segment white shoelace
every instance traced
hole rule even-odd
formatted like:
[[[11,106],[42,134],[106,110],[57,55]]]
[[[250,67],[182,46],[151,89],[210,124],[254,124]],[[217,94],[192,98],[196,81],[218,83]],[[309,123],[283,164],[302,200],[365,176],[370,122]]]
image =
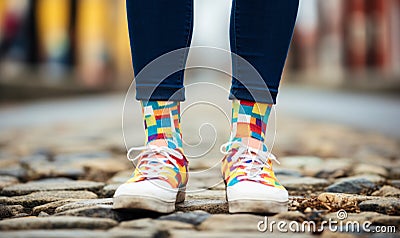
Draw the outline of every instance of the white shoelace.
[[[281,163],[277,159],[271,152],[259,150],[250,147],[241,142],[237,141],[230,141],[220,146],[220,152],[226,155],[230,154],[232,149],[234,145],[238,145],[238,150],[231,158],[235,167],[239,170],[243,170],[248,178],[259,181],[263,179],[261,175],[264,174],[271,176],[267,171],[263,170],[264,166],[267,166],[267,168],[272,169],[270,165],[268,164],[268,160],[272,160],[279,164]],[[230,149],[226,150],[229,145]],[[253,171],[257,171],[254,174]],[[250,163],[246,162],[250,161]],[[239,167],[243,166],[243,168]],[[238,159],[243,158],[240,160]]]
[[[146,178],[158,178],[162,177],[168,179],[165,175],[161,174],[161,172],[171,173],[171,170],[165,170],[165,168],[170,168],[174,171],[174,167],[179,167],[174,158],[170,157],[172,155],[180,159],[183,159],[183,155],[177,151],[168,147],[164,146],[158,146],[149,144],[149,145],[138,147],[133,147],[128,150],[127,156],[128,160],[132,161],[138,168],[139,164],[135,164],[135,161],[141,158],[140,165],[141,169],[140,171],[142,176]],[[133,158],[132,157],[132,151],[142,151],[140,154]],[[157,157],[155,155],[162,155],[165,159]],[[172,164],[167,163],[169,160]]]

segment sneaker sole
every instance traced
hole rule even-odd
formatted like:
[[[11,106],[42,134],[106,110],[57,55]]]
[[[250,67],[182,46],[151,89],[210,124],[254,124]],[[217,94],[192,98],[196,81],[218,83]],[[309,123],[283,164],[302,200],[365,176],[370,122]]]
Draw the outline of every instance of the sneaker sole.
[[[287,212],[288,210],[288,201],[282,202],[277,201],[259,200],[249,200],[245,199],[247,200],[240,200],[230,201],[228,202],[229,210],[230,213],[257,213],[261,214],[272,213],[278,213]]]
[[[113,198],[113,209],[119,209],[140,210],[144,210],[156,212],[161,213],[171,213],[175,211],[175,204],[183,202],[185,199],[185,191],[178,191],[176,199],[176,202],[167,202],[156,198],[143,196],[137,196],[123,195]]]

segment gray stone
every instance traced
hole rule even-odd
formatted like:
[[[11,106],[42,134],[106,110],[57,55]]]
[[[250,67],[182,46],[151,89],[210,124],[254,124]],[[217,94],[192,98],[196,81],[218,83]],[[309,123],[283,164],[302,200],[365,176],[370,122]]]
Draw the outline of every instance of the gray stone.
[[[400,179],[400,167],[392,167],[394,168],[390,168],[388,177],[391,179]]]
[[[63,161],[76,162],[87,161],[97,159],[107,159],[112,158],[112,154],[106,151],[97,151],[95,152],[75,153],[67,154],[63,154],[57,155],[51,160],[56,161]]]
[[[289,178],[281,179],[280,181],[282,185],[286,187],[287,190],[292,191],[320,191],[324,189],[325,187],[329,185],[329,183],[326,179],[307,177],[301,177],[299,178]]]
[[[41,217],[47,217],[50,215],[47,213],[42,211],[36,216]]]
[[[343,232],[339,232],[340,228],[341,227],[338,227],[337,231],[330,231],[329,229],[325,229],[322,234],[320,238],[358,238],[361,236],[356,233]],[[373,236],[368,236],[371,237]]]
[[[390,215],[399,215],[400,213],[400,199],[396,198],[379,198],[381,199],[373,200],[369,200],[361,202],[359,205],[360,210],[365,211],[373,211]]]
[[[396,226],[397,228],[397,232],[399,232],[400,222],[400,216],[387,216],[383,215],[378,217],[372,218],[371,222],[375,225],[386,226]]]
[[[221,187],[221,185],[224,185],[223,179],[222,179],[220,170],[216,168],[212,169],[192,171],[190,171],[189,177],[191,178],[188,183],[187,188],[188,191],[201,191],[207,189],[219,190]]]
[[[97,217],[113,219],[118,221],[122,221],[142,218],[145,217],[157,217],[160,215],[157,213],[153,213],[145,211],[119,210],[113,210],[112,205],[112,198],[107,199],[102,199],[84,200],[64,205],[56,209],[54,216],[74,216],[93,217]]]
[[[199,230],[204,230],[227,231],[250,232],[257,231],[257,225],[260,221],[264,221],[264,217],[260,216],[244,214],[237,214],[233,215],[225,214],[217,214],[211,216],[203,222],[196,228]]]
[[[8,166],[4,168],[0,168],[0,175],[4,176],[8,176],[15,177],[19,179],[25,179],[27,175],[27,173],[25,169],[19,165],[15,165],[11,166]]]
[[[301,177],[302,177],[302,175],[300,171],[293,169],[289,169],[278,168],[274,169],[274,171],[275,175],[279,177],[279,176],[283,175],[282,176]]]
[[[343,169],[327,168],[323,168],[325,169],[320,170],[312,176],[319,178],[323,178],[327,179],[334,178],[338,178],[347,176],[349,172],[349,169]]]
[[[159,217],[158,220],[167,220],[183,222],[188,223],[194,225],[198,225],[200,224],[210,216],[210,214],[204,211],[195,211],[191,212],[177,212],[172,214]]]
[[[263,238],[267,237],[282,238],[291,238],[295,236],[297,238],[315,238],[315,235],[308,233],[294,233],[296,234],[290,232],[286,233],[280,233],[276,227],[273,233],[271,233],[268,231],[265,233],[259,232],[256,228],[251,231],[220,231],[216,230],[204,231],[205,230],[199,231],[190,231],[190,235],[186,230],[169,230],[170,237],[179,238],[184,238],[188,237],[193,238],[225,238],[229,237],[252,238]],[[255,227],[258,225],[256,223]]]
[[[48,177],[68,177],[76,179],[80,178],[85,176],[85,171],[83,162],[90,160],[99,160],[99,162],[104,159],[112,158],[111,154],[107,152],[90,152],[86,153],[77,153],[58,155],[54,157],[50,157],[45,155],[41,155],[41,154],[29,156],[25,158],[21,161],[22,166],[27,170],[27,176],[31,179],[36,179]]]
[[[331,185],[324,190],[328,192],[341,193],[347,193],[356,194],[368,192],[376,188],[375,184],[370,181],[363,178],[359,179],[360,178],[354,178],[350,179],[342,180]]]
[[[125,170],[117,173],[111,178],[107,181],[107,183],[112,184],[121,184],[125,182],[132,176],[133,170]]]
[[[390,186],[391,184],[392,186],[400,189],[400,180],[391,180],[390,182]]]
[[[23,212],[21,213],[19,213],[12,217],[13,218],[27,217],[31,215],[30,214]]]
[[[18,183],[19,181],[16,177],[10,176],[0,175],[0,190],[4,188],[5,187]]]
[[[306,216],[302,213],[298,211],[290,211],[286,212],[280,213],[274,216],[274,218],[282,220],[297,221],[301,222],[302,221],[306,220]]]
[[[75,166],[67,161],[53,161],[45,156],[41,156],[39,157],[35,156],[35,158],[30,157],[26,158],[22,161],[22,166],[26,169],[27,177],[32,180],[49,177],[68,177],[76,179],[83,176],[85,172],[84,171],[83,167]]]
[[[40,153],[38,154],[31,154],[24,157],[20,160],[20,164],[24,167],[26,168],[38,162],[42,162],[46,161],[50,163],[54,160],[49,156],[45,154],[40,154]]]
[[[53,177],[49,178],[45,178],[38,180],[32,181],[32,182],[49,183],[58,183],[74,181],[73,179],[65,177]]]
[[[307,169],[311,171],[315,171],[315,173],[311,174],[309,174],[309,176],[328,179],[331,178],[335,178],[344,177],[348,175],[350,173],[351,167],[353,163],[353,159],[345,158],[332,158],[334,159],[330,159],[324,160],[324,163],[320,165],[320,166],[313,169],[307,168]]]
[[[191,200],[224,200],[226,199],[225,190],[197,190],[196,192],[186,191],[186,199]]]
[[[182,203],[176,204],[176,210],[185,212],[198,210],[202,210],[212,214],[228,213],[228,204],[226,201],[220,200],[188,200]]]
[[[341,178],[337,179],[336,182],[344,181],[348,180],[359,179],[364,179],[369,181],[377,185],[382,184],[386,182],[386,179],[383,177],[379,175],[375,174],[359,174],[361,175],[357,175]]]
[[[195,227],[191,224],[174,220],[156,220],[148,218],[142,218],[144,219],[140,219],[129,221],[123,222],[118,226],[122,228],[141,229],[152,229],[161,230],[180,229],[185,229],[185,230],[194,228]]]
[[[58,191],[62,190],[66,191],[85,190],[99,193],[99,191],[104,185],[103,183],[88,181],[48,181],[35,181],[22,184],[18,184],[9,186],[4,188],[1,192],[2,195],[10,196],[25,195],[33,192],[46,191]]]
[[[56,201],[68,199],[94,199],[98,197],[95,193],[87,191],[46,191],[44,192],[37,192],[26,195],[21,196],[9,197],[4,197],[0,198],[0,203],[12,205],[22,205],[26,207],[32,208],[37,206]]]
[[[365,137],[359,137],[365,142],[359,145],[361,146],[361,147],[356,155],[356,157],[361,158],[364,160],[369,160],[373,163],[377,161],[378,157],[382,162],[387,161],[387,158],[398,158],[399,153],[399,149],[398,143],[397,141],[388,139],[388,138],[376,136],[373,140],[369,140],[372,142],[370,143],[365,143],[368,139],[373,139],[370,137],[371,138]],[[390,163],[390,160],[387,162]]]
[[[41,212],[45,212],[49,214],[53,214],[54,213],[56,208],[60,207],[66,204],[72,203],[78,201],[82,200],[80,199],[64,199],[66,200],[61,200],[44,204],[39,206],[34,207],[32,210],[33,215],[37,215]]]
[[[374,196],[393,197],[395,197],[400,198],[400,189],[391,186],[385,185],[387,186],[384,186],[377,191],[371,194]]]
[[[89,207],[101,205],[112,205],[113,203],[113,202],[112,198],[106,198],[102,199],[96,199],[84,200],[76,201],[69,203],[63,205],[55,209],[56,214],[57,213],[60,213],[65,211],[75,209]]]
[[[166,237],[170,237],[168,232],[164,230],[158,231],[159,230],[153,228],[141,229],[124,228],[119,226],[118,226],[109,230],[105,233],[102,234],[106,236],[104,237],[109,237],[114,238],[112,237],[119,238],[124,238],[122,237],[129,238],[154,238],[159,237],[161,238]]]
[[[65,228],[74,229],[80,228],[87,229],[108,229],[117,225],[118,223],[115,221],[110,219],[100,218],[73,217],[65,216],[63,217],[62,216],[58,217],[30,217],[10,219],[6,220],[0,221],[0,230],[17,230],[40,229],[67,229]]]
[[[117,215],[112,208],[112,205],[97,205],[95,206],[85,207],[68,210],[59,213],[55,213],[54,216],[71,216],[88,217],[107,218],[117,220],[119,220]]]
[[[111,184],[104,186],[101,193],[102,197],[112,197],[114,194],[116,190],[121,184]]]
[[[15,216],[20,213],[23,213],[25,209],[24,208],[23,206],[19,205],[0,205],[0,218],[7,218]]]
[[[323,161],[322,159],[318,157],[308,156],[290,156],[288,157],[283,157],[279,159],[281,163],[282,167],[289,168],[296,168],[300,169],[305,168],[309,166],[315,166],[319,165],[323,163]]]
[[[83,229],[63,229],[51,230],[51,232],[47,229],[45,230],[34,230],[12,231],[2,231],[0,237],[15,238],[27,238],[25,237],[34,238],[56,238],[54,237],[61,238],[79,238],[83,237],[88,238],[97,238],[110,237],[114,237],[103,231],[95,231]],[[121,237],[120,235],[115,237]]]
[[[376,165],[366,164],[358,164],[353,168],[353,172],[355,175],[366,174],[376,174],[381,176],[386,177],[388,176],[388,172],[384,167]]]
[[[91,160],[80,162],[84,169],[85,173],[84,178],[88,180],[104,182],[110,179],[114,175],[119,172],[127,168],[131,164],[124,155],[123,158],[118,158],[114,157],[107,159],[101,159]]]

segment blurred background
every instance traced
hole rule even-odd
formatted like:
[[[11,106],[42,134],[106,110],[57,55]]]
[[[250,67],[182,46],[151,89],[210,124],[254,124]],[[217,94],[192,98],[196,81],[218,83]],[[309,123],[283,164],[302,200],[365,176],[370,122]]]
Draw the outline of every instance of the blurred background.
[[[1,85],[17,89],[21,89],[31,85],[38,88],[59,87],[73,90],[92,89],[102,89],[121,84],[128,85],[132,79],[131,73],[129,43],[126,28],[125,4],[123,0],[114,1],[102,0],[16,0],[0,0],[0,53]],[[1,92],[13,97],[14,92],[7,93],[4,88]]]
[[[0,70],[1,98],[35,97],[75,92],[117,89],[125,89],[132,79],[132,73],[125,12],[125,0],[0,0]],[[286,69],[285,82],[308,82],[319,85],[357,87],[372,89],[400,89],[400,0],[302,0],[301,7],[290,55]],[[196,0],[196,18],[193,45],[205,45],[229,49],[227,29],[229,23],[230,1]],[[32,88],[43,89],[38,92],[32,92]],[[20,90],[26,90],[25,94],[16,92]]]
[[[126,19],[125,0],[0,0],[0,116],[0,128],[20,127],[34,122],[69,121],[85,115],[105,115],[104,108],[109,108],[107,115],[116,118],[121,115],[122,99],[133,79]],[[400,138],[400,132],[397,121],[400,116],[399,106],[400,74],[400,0],[302,0],[293,41],[285,70],[277,108],[283,113],[297,117],[344,124],[359,129],[369,130]],[[195,0],[195,20],[192,46],[209,46],[229,50],[229,21],[231,0]],[[229,77],[196,69],[187,73],[186,84],[199,81],[215,82],[229,89]],[[214,63],[217,67],[230,68],[230,59],[198,53],[190,55],[188,65],[199,64],[203,60]],[[55,98],[67,97],[76,100],[65,104],[47,105]],[[218,94],[229,114],[229,104],[224,93]],[[99,97],[83,100],[86,96],[94,93]],[[192,91],[189,96],[197,93]]]

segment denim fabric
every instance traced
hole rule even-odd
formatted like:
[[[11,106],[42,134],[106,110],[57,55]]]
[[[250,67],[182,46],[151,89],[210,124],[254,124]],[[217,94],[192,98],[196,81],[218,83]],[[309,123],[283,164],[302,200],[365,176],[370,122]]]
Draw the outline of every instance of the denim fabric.
[[[279,85],[292,36],[298,10],[299,0],[233,0],[230,25],[230,34],[231,52],[241,57],[243,60],[237,57],[233,57],[232,64],[233,73],[230,99],[236,99],[269,103],[276,103]],[[193,28],[193,0],[127,0],[127,13],[133,65],[136,79],[136,99],[141,100],[168,100],[183,101],[185,97],[183,82],[184,74],[183,70],[174,73],[163,79],[157,78],[157,74],[145,74],[142,78],[137,75],[151,62],[165,53],[190,46]],[[168,63],[168,67],[184,68],[189,51],[179,51],[179,58]],[[247,66],[248,62],[254,67],[259,77]]]

